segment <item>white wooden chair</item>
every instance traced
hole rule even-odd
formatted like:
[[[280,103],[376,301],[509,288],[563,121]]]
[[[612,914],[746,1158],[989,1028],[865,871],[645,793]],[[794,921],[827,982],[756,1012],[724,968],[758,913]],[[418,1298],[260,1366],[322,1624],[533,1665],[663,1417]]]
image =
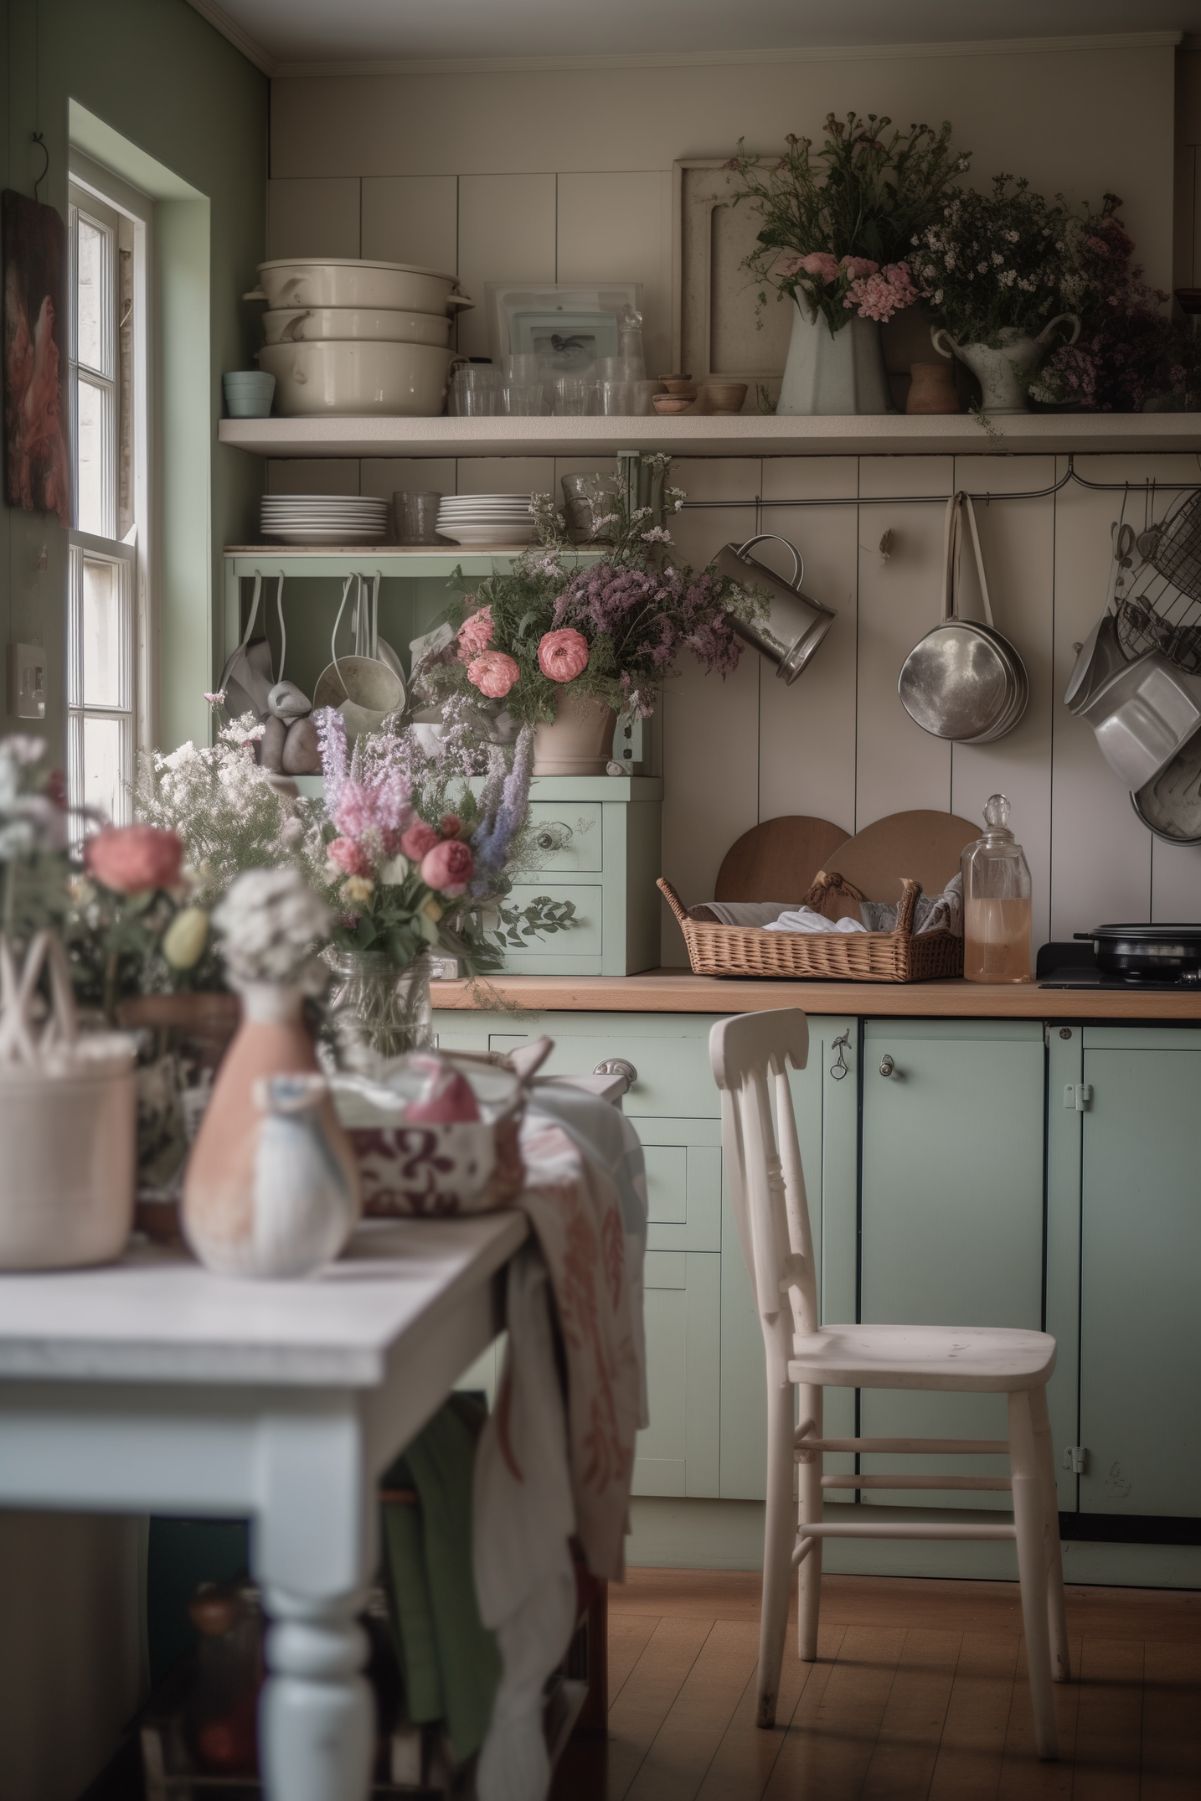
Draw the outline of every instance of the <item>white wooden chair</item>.
[[[711,1065],[722,1096],[722,1135],[727,1175],[764,1339],[767,1385],[767,1484],[757,1713],[760,1727],[774,1726],[792,1567],[798,1566],[799,1657],[816,1659],[823,1538],[877,1537],[1015,1539],[1037,1750],[1042,1759],[1058,1755],[1051,1682],[1069,1678],[1062,1570],[1046,1388],[1055,1360],[1055,1340],[1044,1333],[1017,1329],[821,1323],[811,1233],[787,1068],[805,1066],[809,1031],[802,1011],[785,1009],[723,1019],[710,1032]],[[1005,1393],[1008,1403],[1008,1441],[822,1437],[822,1401],[826,1386]],[[823,1491],[830,1489],[1012,1490],[1013,1521],[905,1520],[886,1507],[862,1508],[857,1519],[823,1520]],[[824,1475],[824,1452],[963,1455],[1008,1454],[1011,1475]],[[792,1521],[794,1464],[800,1464],[797,1528]],[[793,1389],[799,1390],[799,1426],[794,1408]]]

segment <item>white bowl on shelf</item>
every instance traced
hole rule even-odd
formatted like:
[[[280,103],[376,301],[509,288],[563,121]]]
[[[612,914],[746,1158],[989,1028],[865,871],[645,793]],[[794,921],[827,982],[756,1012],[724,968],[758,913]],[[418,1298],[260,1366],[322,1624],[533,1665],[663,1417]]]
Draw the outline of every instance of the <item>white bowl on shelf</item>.
[[[420,266],[352,259],[276,259],[258,265],[260,290],[246,298],[265,298],[273,310],[308,307],[384,309],[420,313],[444,313],[474,304],[456,291],[456,277]]]
[[[261,317],[266,345],[316,341],[390,342],[425,344],[444,348],[448,346],[452,320],[444,311],[429,313],[373,308],[340,307],[309,307],[303,308],[268,309]]]
[[[448,349],[416,344],[369,342],[320,341],[264,346],[257,354],[260,366],[276,376],[277,411],[286,417],[388,415],[408,417],[434,417],[443,413],[452,354]]]

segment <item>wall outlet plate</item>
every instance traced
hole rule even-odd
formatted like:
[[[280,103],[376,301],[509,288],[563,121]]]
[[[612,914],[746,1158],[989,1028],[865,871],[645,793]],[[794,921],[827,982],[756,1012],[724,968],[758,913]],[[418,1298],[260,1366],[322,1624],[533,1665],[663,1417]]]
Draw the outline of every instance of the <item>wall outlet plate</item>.
[[[46,654],[43,646],[12,642],[9,646],[8,664],[9,672],[9,704],[11,713],[19,720],[40,721],[46,718]]]

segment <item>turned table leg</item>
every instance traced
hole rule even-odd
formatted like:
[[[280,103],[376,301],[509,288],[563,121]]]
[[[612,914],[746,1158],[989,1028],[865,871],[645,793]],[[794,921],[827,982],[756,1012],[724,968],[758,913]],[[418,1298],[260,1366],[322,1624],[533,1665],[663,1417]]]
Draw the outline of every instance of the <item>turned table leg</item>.
[[[268,1673],[260,1710],[260,1749],[267,1796],[273,1801],[358,1801],[369,1792],[375,1737],[374,1705],[370,1688],[362,1673],[367,1654],[367,1639],[357,1617],[365,1600],[361,1593],[318,1599],[268,1587],[263,1599],[270,1624],[265,1644]]]

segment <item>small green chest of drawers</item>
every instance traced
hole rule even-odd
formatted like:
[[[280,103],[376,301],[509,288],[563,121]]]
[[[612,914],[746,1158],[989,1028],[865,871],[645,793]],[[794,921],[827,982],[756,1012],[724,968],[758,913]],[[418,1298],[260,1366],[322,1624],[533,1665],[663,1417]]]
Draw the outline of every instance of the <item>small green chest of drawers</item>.
[[[505,969],[545,975],[630,975],[660,964],[660,910],[655,882],[659,873],[662,783],[659,778],[620,775],[594,777],[535,777],[531,789],[532,862],[518,873],[507,905],[520,909],[541,898],[572,905],[574,912],[567,929],[526,938],[520,946],[506,946]]]

